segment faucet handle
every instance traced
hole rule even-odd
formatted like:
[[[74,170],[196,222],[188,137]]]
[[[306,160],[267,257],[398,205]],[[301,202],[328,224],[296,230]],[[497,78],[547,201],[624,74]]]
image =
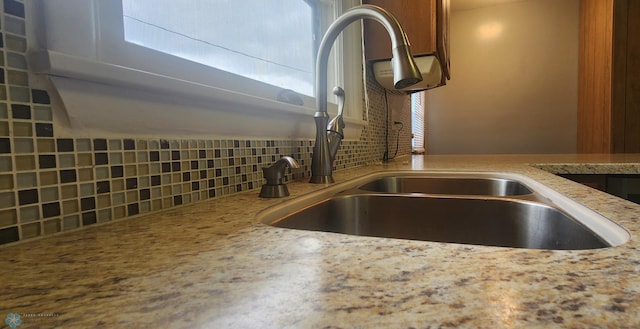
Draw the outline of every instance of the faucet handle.
[[[344,106],[345,100],[345,93],[344,89],[338,86],[334,87],[333,92],[336,96],[338,100],[338,115],[342,115],[343,113]]]
[[[345,126],[343,118],[343,114],[345,99],[345,92],[343,88],[337,86],[333,88],[333,93],[337,96],[338,100],[338,114],[328,123],[327,128],[327,133],[339,134],[340,138],[344,138],[343,135],[343,130]]]

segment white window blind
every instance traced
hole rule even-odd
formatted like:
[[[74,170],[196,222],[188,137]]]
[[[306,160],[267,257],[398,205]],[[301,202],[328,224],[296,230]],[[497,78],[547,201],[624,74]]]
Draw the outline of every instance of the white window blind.
[[[425,92],[419,92],[411,95],[412,123],[412,153],[425,153],[425,102]]]

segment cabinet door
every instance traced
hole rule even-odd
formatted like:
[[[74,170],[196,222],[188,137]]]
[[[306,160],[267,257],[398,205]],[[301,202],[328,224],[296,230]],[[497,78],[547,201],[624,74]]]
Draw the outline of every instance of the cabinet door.
[[[414,55],[436,55],[437,22],[436,15],[437,11],[436,4],[436,0],[367,0],[362,2],[375,5],[385,8],[395,16],[402,26],[408,38],[411,45],[411,50]],[[365,55],[367,60],[391,59],[391,44],[388,34],[380,23],[372,20],[364,20]]]

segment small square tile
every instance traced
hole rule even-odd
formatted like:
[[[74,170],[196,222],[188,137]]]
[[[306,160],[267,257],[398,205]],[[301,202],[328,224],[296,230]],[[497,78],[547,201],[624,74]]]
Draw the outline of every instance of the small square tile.
[[[129,178],[127,179],[126,180],[126,189],[133,189],[137,188],[138,182],[137,178]]]
[[[73,139],[57,139],[57,151],[60,152],[73,152],[74,150],[74,146]]]
[[[127,210],[126,206],[121,206],[119,207],[114,207],[113,210],[113,218],[116,219],[123,218],[127,216]]]
[[[95,159],[95,165],[104,165],[109,163],[108,156],[108,154],[106,153],[96,153],[94,157]]]
[[[17,180],[18,188],[22,189],[27,188],[32,188],[37,186],[37,177],[36,173],[18,173],[17,176]]]
[[[91,140],[89,139],[78,139],[76,140],[77,150],[79,152],[90,152],[91,150]]]
[[[172,167],[172,171],[181,171],[181,163],[179,162],[172,162],[171,167]]]
[[[110,177],[110,168],[108,167],[96,167],[95,170],[96,175],[96,179],[101,180],[109,179]]]
[[[147,200],[151,198],[151,193],[150,189],[142,189],[144,190],[140,190],[140,200]]]
[[[111,169],[111,177],[114,178],[124,177],[124,170],[123,166],[112,166]]]
[[[122,153],[116,152],[111,152],[113,153],[109,153],[109,163],[113,165],[118,164],[123,164],[123,158]]]
[[[107,143],[106,139],[95,139],[93,140],[94,150],[98,151],[99,150],[107,150]]]
[[[96,208],[96,201],[94,197],[85,197],[87,198],[82,198],[80,202],[81,204],[81,210],[83,211],[92,210]]]
[[[53,202],[51,203],[43,204],[42,207],[42,212],[43,218],[55,217],[60,215],[60,203],[58,202]]]
[[[55,168],[56,166],[56,159],[55,155],[40,155],[38,156],[39,162],[39,168],[42,169]]]
[[[137,140],[137,149],[141,150],[145,150],[149,149],[149,145],[148,141],[144,140]]]
[[[34,103],[43,104],[50,104],[50,98],[47,92],[48,91],[43,90],[33,89],[31,91],[33,104]]]
[[[6,209],[0,211],[0,228],[9,226],[14,225],[16,224],[18,219],[16,209]]]
[[[67,216],[63,218],[63,230],[66,231],[74,229],[80,227],[80,217],[77,215],[70,215],[72,216]]]
[[[34,170],[36,169],[36,165],[35,156],[31,155],[21,155],[15,157],[16,165],[16,169],[19,171],[27,171]]]
[[[11,107],[12,113],[12,117],[15,119],[31,119],[31,107],[27,105],[17,104],[12,104]]]
[[[76,167],[76,163],[75,156],[74,154],[59,154],[58,157],[58,166],[61,168],[72,168]]]
[[[58,189],[57,187],[45,187],[47,188],[42,188],[40,189],[40,193],[41,201],[44,202],[50,202],[59,200],[59,196]]]
[[[23,223],[31,222],[40,219],[40,213],[39,208],[36,204],[35,206],[24,207],[20,208],[20,222]]]
[[[99,209],[104,208],[110,207],[111,205],[111,199],[110,195],[99,195],[97,198],[97,206]]]
[[[98,194],[106,193],[110,192],[110,182],[108,181],[101,181],[96,183],[96,189]]]
[[[12,68],[23,70],[28,70],[26,57],[22,54],[8,52],[4,54],[7,56],[7,67]],[[9,87],[12,100],[26,103],[30,101],[29,88],[17,88]],[[19,90],[20,95],[13,95],[14,94],[13,90]],[[17,22],[24,27],[24,21]],[[14,96],[19,96],[15,98]]]
[[[123,145],[125,150],[134,150],[135,148],[135,141],[131,139],[124,139],[123,141]]]
[[[77,199],[73,199],[71,200],[67,200],[62,202],[62,207],[64,214],[70,214],[75,213],[80,211],[80,208],[79,208]]]
[[[80,196],[82,197],[91,196],[95,195],[94,183],[84,183],[79,186]]]
[[[61,191],[62,199],[78,198],[78,192],[77,185],[63,185],[65,186],[61,186]]]
[[[82,169],[78,169],[78,173],[79,181],[84,182],[93,180],[93,169],[91,168],[80,168]]]
[[[13,70],[7,70],[7,74],[8,84],[14,86],[27,86],[29,85],[28,74],[25,72]],[[27,98],[27,102],[29,101]]]
[[[0,136],[10,136],[11,132],[9,128],[9,126],[8,122],[2,121],[0,121]],[[15,131],[14,134],[15,136]]]
[[[125,166],[125,176],[128,177],[132,177],[137,176],[137,166],[135,165],[129,165]]]
[[[124,155],[124,162],[128,164],[135,163],[136,161],[136,156],[135,152],[125,152]]]
[[[49,122],[53,121],[53,117],[51,108],[48,106],[34,106],[33,111],[34,109],[34,119],[38,121],[49,121]]]
[[[114,191],[120,191],[124,190],[125,187],[124,180],[120,179],[116,179],[118,180],[113,180],[111,183],[111,190]]]
[[[31,123],[29,122],[14,122],[13,125],[13,136],[20,137],[28,137],[33,136],[33,127]]]
[[[53,137],[53,124],[47,123],[37,123],[35,124],[36,128],[36,136],[41,137]]]
[[[44,234],[47,235],[56,233],[60,232],[62,228],[61,225],[61,220],[59,219],[52,219],[54,220],[49,220],[44,222],[43,224]]]
[[[140,176],[145,176],[150,174],[151,173],[149,168],[150,168],[148,164],[139,164],[137,168],[138,168],[137,171]]]
[[[55,151],[55,141],[52,139],[43,138],[39,138],[36,143],[37,145],[38,153],[54,153]]]
[[[139,214],[139,205],[136,203],[132,204],[130,204],[127,206],[127,210],[128,216],[133,216]]]
[[[31,224],[26,224],[21,226],[22,239],[27,239],[39,236],[41,234],[40,227],[40,223],[29,223]]]
[[[91,166],[93,163],[93,158],[92,154],[88,153],[83,153],[85,154],[78,154],[77,159],[78,166]]]
[[[34,153],[35,148],[33,139],[29,138],[14,138],[14,152],[17,153]]]
[[[108,143],[109,150],[121,150],[122,148],[122,141],[118,139],[111,139],[113,140],[109,140]]]
[[[64,184],[65,183],[75,182],[77,181],[76,170],[72,169],[70,170],[60,170],[60,182]]]
[[[82,214],[82,225],[85,226],[91,225],[97,223],[97,215],[95,211],[91,211]]]
[[[18,228],[14,226],[15,227],[10,227],[2,229],[0,229],[0,244],[4,244],[19,241],[19,232]]]
[[[27,190],[24,190],[18,191],[18,197],[19,203],[20,205],[24,205],[36,203],[39,201],[38,194],[38,190],[36,189],[31,189]]]
[[[40,185],[44,186],[53,185],[58,183],[58,173],[55,171],[50,171],[48,172],[41,172],[40,175]]]
[[[139,197],[138,192],[134,191],[130,191],[126,192],[126,202],[129,203],[139,201]]]
[[[100,223],[109,221],[113,218],[111,218],[112,212],[111,214],[111,209],[103,209],[98,211],[98,222],[100,222]]]
[[[13,178],[14,176],[10,174],[6,174],[4,175],[0,175],[0,190],[9,190],[14,188]]]
[[[11,153],[11,146],[10,139],[8,138],[0,138],[0,153]]]

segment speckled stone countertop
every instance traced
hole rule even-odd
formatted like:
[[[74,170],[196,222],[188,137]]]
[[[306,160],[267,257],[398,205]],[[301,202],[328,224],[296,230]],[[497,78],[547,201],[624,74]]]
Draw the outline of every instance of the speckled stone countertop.
[[[279,203],[284,199],[258,199],[256,190],[136,218],[0,248],[0,317],[12,312],[22,314],[22,328],[441,328],[640,328],[640,206],[561,178],[538,168],[560,173],[640,173],[640,155],[541,155],[497,156],[414,156],[383,165],[374,165],[335,173],[336,181],[342,181],[371,172],[389,169],[433,169],[505,171],[526,175],[589,207],[625,227],[631,233],[631,241],[618,247],[576,251],[548,251],[377,238],[275,228],[257,222],[256,212]],[[323,187],[303,182],[289,183],[292,198]]]

